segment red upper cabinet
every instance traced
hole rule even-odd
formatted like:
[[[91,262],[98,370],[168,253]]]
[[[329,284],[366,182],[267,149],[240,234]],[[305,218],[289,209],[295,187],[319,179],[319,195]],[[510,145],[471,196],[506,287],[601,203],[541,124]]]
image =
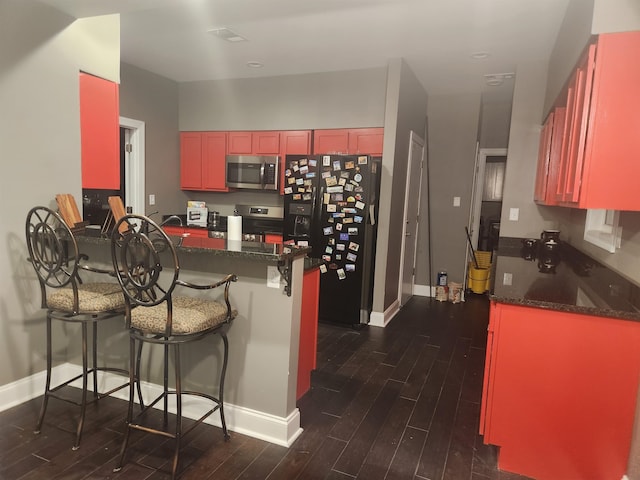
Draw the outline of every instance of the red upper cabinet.
[[[301,130],[299,131],[284,131],[280,132],[280,184],[280,195],[284,194],[285,177],[284,176],[286,155],[293,154],[305,155],[311,153],[311,130]]]
[[[350,129],[348,137],[348,153],[353,154],[363,154],[381,156],[383,148],[383,128],[366,128],[364,129]]]
[[[570,79],[562,99],[557,105],[565,108],[565,117],[555,193],[555,203],[564,206],[594,209],[631,210],[640,211],[640,198],[637,194],[637,180],[640,176],[640,137],[638,133],[640,126],[640,65],[637,59],[640,48],[640,31],[602,34],[585,51]],[[557,139],[552,139],[552,152]]]
[[[86,73],[80,73],[79,83],[80,99],[81,156],[82,174],[82,187],[90,189],[120,189],[119,107],[119,97],[118,84]]]
[[[383,128],[356,128],[352,129],[336,129],[314,130],[314,140],[313,151],[317,154],[361,154],[374,155],[378,156],[382,155],[383,139]]]
[[[280,132],[276,131],[257,131],[253,132],[245,131],[232,131],[228,133],[228,154],[237,155],[247,154],[248,155],[278,155],[280,147]]]
[[[181,162],[181,188],[185,190],[230,191],[226,186],[226,150],[227,134],[223,132],[181,132],[180,136]]]
[[[546,200],[549,164],[550,160],[551,146],[554,118],[554,114],[553,112],[549,114],[543,126],[540,138],[536,179],[534,194],[534,202],[545,204]]]

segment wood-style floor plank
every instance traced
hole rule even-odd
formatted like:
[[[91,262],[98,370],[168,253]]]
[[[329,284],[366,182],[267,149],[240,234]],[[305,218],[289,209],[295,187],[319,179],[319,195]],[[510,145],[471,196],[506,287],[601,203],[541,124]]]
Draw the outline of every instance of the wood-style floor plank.
[[[232,432],[230,441],[225,441],[220,428],[203,424],[184,438],[179,469],[182,480],[224,479],[235,480],[527,480],[520,476],[496,470],[497,448],[483,444],[478,431],[488,316],[487,297],[470,294],[463,304],[440,303],[425,297],[414,297],[385,328],[367,327],[358,330],[323,324],[319,325],[317,368],[312,375],[311,389],[298,403],[303,431],[299,438],[288,448]],[[40,435],[33,433],[41,402],[40,397],[0,413],[0,480],[169,480],[173,444],[171,440],[138,432],[132,433],[124,465],[120,472],[114,472],[125,428],[126,402],[111,397],[88,408],[81,449],[72,451],[78,407],[52,399]],[[159,411],[151,411],[148,418],[158,425],[163,419]],[[71,395],[78,395],[78,389],[68,389]]]

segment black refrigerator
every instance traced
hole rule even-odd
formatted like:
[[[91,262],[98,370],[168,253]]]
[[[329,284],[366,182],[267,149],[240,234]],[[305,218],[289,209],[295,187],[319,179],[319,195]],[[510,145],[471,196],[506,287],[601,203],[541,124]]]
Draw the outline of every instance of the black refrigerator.
[[[373,282],[377,225],[378,198],[380,185],[380,158],[363,155],[287,155],[285,162],[284,208],[284,241],[312,247],[311,257],[321,259],[319,321],[357,327],[368,323],[372,307]]]

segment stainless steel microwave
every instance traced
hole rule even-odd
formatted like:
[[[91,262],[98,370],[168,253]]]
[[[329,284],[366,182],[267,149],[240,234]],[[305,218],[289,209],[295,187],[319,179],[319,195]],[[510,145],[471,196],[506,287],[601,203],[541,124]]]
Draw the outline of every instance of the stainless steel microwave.
[[[232,188],[254,189],[265,190],[278,190],[279,170],[279,156],[232,155],[226,155],[226,186]]]

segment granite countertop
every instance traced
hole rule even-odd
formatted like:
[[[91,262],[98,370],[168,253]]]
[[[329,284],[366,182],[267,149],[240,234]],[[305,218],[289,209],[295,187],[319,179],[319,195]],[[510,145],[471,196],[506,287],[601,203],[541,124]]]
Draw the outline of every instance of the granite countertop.
[[[205,253],[209,255],[219,255],[229,257],[245,258],[251,260],[274,262],[293,259],[301,256],[305,256],[311,251],[311,247],[299,247],[291,245],[275,244],[256,242],[236,242],[213,238],[200,238],[192,236],[170,236],[179,252],[198,253]],[[88,235],[76,234],[77,241],[106,246],[110,244],[110,238],[100,235]]]
[[[493,289],[490,295],[491,299],[498,302],[584,314],[640,321],[640,287],[566,243],[560,241],[559,248],[550,254],[543,251],[538,244],[535,248],[526,248],[521,239],[501,237],[498,249],[493,255],[492,265]]]

